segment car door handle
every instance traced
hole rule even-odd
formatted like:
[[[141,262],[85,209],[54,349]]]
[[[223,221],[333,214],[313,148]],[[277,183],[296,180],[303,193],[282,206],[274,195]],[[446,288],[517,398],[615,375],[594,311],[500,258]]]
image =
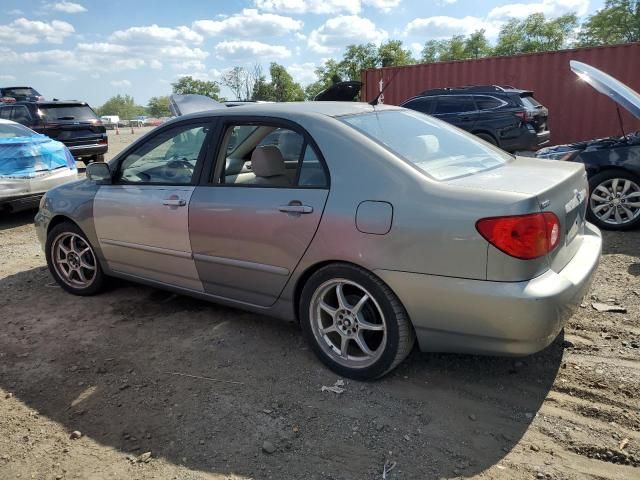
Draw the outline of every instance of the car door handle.
[[[313,212],[313,207],[306,205],[283,205],[278,207],[280,212],[291,213],[305,214],[309,214]]]
[[[169,206],[173,206],[182,207],[186,205],[186,200],[182,199],[175,199],[171,198],[169,199],[164,199],[163,201],[163,205]]]

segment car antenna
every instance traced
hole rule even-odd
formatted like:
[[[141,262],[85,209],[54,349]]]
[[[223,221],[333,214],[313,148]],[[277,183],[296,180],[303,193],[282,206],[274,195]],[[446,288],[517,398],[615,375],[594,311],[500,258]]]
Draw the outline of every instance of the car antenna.
[[[618,118],[622,134],[622,135],[628,142],[628,138],[624,130],[624,127],[622,118],[619,105],[616,102],[616,106],[617,114]]]
[[[374,107],[379,103],[379,100],[382,95],[387,88],[387,87],[391,85],[395,78],[398,74],[400,70],[397,70],[391,79],[383,87],[373,100],[369,101],[368,104]]]

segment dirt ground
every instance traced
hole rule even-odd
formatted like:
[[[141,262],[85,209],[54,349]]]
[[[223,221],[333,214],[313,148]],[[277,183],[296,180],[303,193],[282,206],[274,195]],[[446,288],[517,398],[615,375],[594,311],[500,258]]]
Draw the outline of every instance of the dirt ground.
[[[590,294],[557,341],[542,353],[519,359],[414,353],[394,372],[376,383],[345,380],[345,393],[320,392],[323,385],[333,385],[339,378],[321,365],[304,343],[298,327],[292,324],[120,281],[104,294],[88,298],[73,297],[58,288],[49,275],[32,224],[33,211],[0,217],[0,479],[26,478],[43,479],[383,479],[383,465],[394,466],[386,479],[482,478],[487,479],[640,479],[640,232],[606,233],[603,259]],[[624,306],[626,313],[599,313],[591,305],[597,301]],[[72,440],[74,430],[82,436]]]

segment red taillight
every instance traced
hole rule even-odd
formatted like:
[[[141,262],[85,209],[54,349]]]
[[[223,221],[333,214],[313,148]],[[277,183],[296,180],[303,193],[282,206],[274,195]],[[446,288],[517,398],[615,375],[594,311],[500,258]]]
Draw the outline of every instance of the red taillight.
[[[557,216],[550,212],[515,216],[495,217],[483,219],[476,222],[476,229],[486,240],[500,250],[509,255],[521,259],[534,259],[545,255],[551,251],[558,245],[560,238],[560,225]]]
[[[529,121],[533,119],[533,115],[531,112],[524,110],[526,111],[521,111],[515,112],[515,115],[520,118],[524,121]]]

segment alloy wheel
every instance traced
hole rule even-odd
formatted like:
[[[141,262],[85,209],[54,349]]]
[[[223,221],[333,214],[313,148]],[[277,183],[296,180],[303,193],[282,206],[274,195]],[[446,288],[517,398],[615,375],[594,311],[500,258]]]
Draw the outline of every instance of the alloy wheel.
[[[335,362],[350,368],[365,368],[376,362],[383,353],[387,340],[387,326],[385,317],[377,301],[366,289],[357,283],[346,279],[332,279],[319,286],[314,293],[310,305],[311,326],[316,342],[327,347],[325,350]]]
[[[51,245],[51,257],[56,272],[62,281],[69,286],[78,289],[87,288],[93,283],[96,277],[96,268],[97,262],[93,251],[91,247],[85,239],[79,235],[71,232],[65,232],[57,236]]]
[[[625,225],[637,219],[640,215],[640,186],[635,182],[631,180],[623,178],[611,178],[604,181],[595,187],[592,192],[590,198],[590,208],[594,216],[604,223],[614,225]]]

